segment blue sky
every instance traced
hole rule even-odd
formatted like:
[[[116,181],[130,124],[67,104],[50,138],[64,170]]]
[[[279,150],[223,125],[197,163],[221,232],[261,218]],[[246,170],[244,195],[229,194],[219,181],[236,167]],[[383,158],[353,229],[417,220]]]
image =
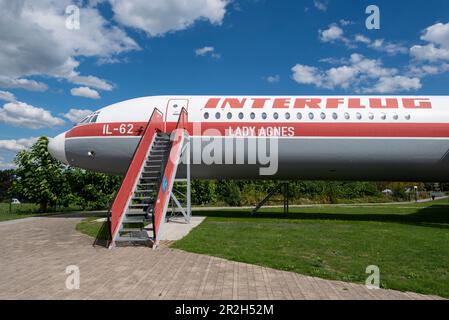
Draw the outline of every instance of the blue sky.
[[[78,116],[112,103],[140,96],[167,94],[252,94],[268,95],[355,94],[447,94],[449,81],[449,2],[445,0],[406,1],[320,0],[277,1],[273,0],[151,0],[107,0],[73,1],[66,0],[14,1],[0,0],[0,44],[0,165],[0,169],[9,167],[16,152],[27,147],[40,135],[53,136],[71,127]],[[372,3],[380,8],[380,30],[367,30],[365,8]],[[80,29],[66,28],[66,22],[73,12],[65,9],[74,3],[79,9]]]

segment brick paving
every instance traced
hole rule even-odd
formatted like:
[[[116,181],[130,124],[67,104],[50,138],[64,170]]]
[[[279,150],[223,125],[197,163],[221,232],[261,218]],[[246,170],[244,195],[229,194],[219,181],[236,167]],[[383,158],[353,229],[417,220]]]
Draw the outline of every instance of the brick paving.
[[[387,290],[368,290],[364,285],[326,280],[249,264],[234,262],[219,258],[176,250],[165,247],[155,250],[144,247],[122,247],[109,250],[100,246],[93,246],[93,239],[76,231],[75,226],[82,218],[59,217],[34,218],[0,223],[0,299],[439,299],[437,297]],[[65,270],[68,265],[77,265],[80,270],[80,290],[69,290],[65,288],[66,277]]]

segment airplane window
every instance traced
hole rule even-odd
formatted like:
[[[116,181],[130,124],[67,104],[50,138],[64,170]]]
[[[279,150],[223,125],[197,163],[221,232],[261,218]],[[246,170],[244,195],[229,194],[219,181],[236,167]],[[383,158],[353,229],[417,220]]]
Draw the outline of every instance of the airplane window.
[[[204,119],[208,119],[209,117],[209,113],[207,112],[205,113],[204,114]]]
[[[273,116],[274,119],[278,119],[279,117],[278,113],[274,113]]]
[[[232,117],[232,113],[228,112],[227,115],[227,119],[231,119]]]
[[[374,119],[374,114],[373,113],[369,113],[369,119],[372,120]]]
[[[252,119],[255,119],[255,114],[253,111],[250,115],[251,120]]]
[[[322,120],[326,119],[326,114],[325,113],[321,113],[320,116]]]
[[[359,120],[363,119],[362,118],[362,117],[361,113],[357,112],[359,113],[356,113],[356,118]]]
[[[90,121],[90,123],[96,123],[98,116],[98,114],[97,114],[93,117],[92,118]]]
[[[267,114],[265,113],[266,112],[262,113],[262,119],[266,119],[267,118]]]
[[[221,115],[218,111],[215,115],[216,120],[217,119],[220,119]]]
[[[314,119],[314,115],[311,111],[308,116],[309,116],[309,119],[313,120]]]
[[[241,111],[238,115],[239,119],[243,119],[244,115]]]
[[[346,112],[345,115],[344,114],[346,120],[349,120],[350,118],[350,114]]]
[[[411,118],[411,116],[412,115],[409,114],[405,115],[405,119],[408,120],[412,119]]]
[[[384,113],[381,114],[381,119],[384,120],[386,119],[386,114]]]
[[[302,119],[302,114],[301,113],[297,113],[297,119],[300,120]]]
[[[290,119],[290,113],[286,112],[288,113],[285,113],[285,117],[287,120]]]
[[[85,118],[81,120],[77,123],[79,124],[82,124],[87,118]]]
[[[398,120],[399,116],[396,114],[394,114],[393,117],[394,120]]]
[[[338,119],[338,114],[334,112],[332,115],[333,119],[336,120]]]

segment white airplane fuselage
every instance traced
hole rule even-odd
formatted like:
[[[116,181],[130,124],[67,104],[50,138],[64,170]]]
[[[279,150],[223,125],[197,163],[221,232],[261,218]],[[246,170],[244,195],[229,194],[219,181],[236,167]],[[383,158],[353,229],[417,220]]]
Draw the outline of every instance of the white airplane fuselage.
[[[378,180],[403,181],[449,181],[449,97],[443,96],[410,97],[406,96],[195,96],[153,96],[128,100],[102,108],[80,123],[50,141],[49,150],[54,157],[69,165],[95,171],[124,175],[145,127],[155,107],[162,112],[168,133],[175,128],[182,108],[188,111],[188,130],[191,141],[191,178],[217,179],[251,179],[255,178],[272,179]],[[269,175],[260,175],[260,167],[269,166],[254,157],[250,145],[259,141],[266,143],[270,151],[276,151],[276,171]],[[275,149],[269,143],[276,139]],[[184,175],[181,167],[178,175]]]

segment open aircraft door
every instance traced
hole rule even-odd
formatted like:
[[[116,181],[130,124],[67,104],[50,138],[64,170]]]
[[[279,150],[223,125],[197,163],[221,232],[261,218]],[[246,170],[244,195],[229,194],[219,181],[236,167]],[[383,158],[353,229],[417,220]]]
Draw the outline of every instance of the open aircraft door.
[[[170,132],[175,128],[180,115],[183,108],[188,112],[188,108],[189,100],[187,99],[170,99],[168,102],[165,115],[166,131],[166,132]]]

